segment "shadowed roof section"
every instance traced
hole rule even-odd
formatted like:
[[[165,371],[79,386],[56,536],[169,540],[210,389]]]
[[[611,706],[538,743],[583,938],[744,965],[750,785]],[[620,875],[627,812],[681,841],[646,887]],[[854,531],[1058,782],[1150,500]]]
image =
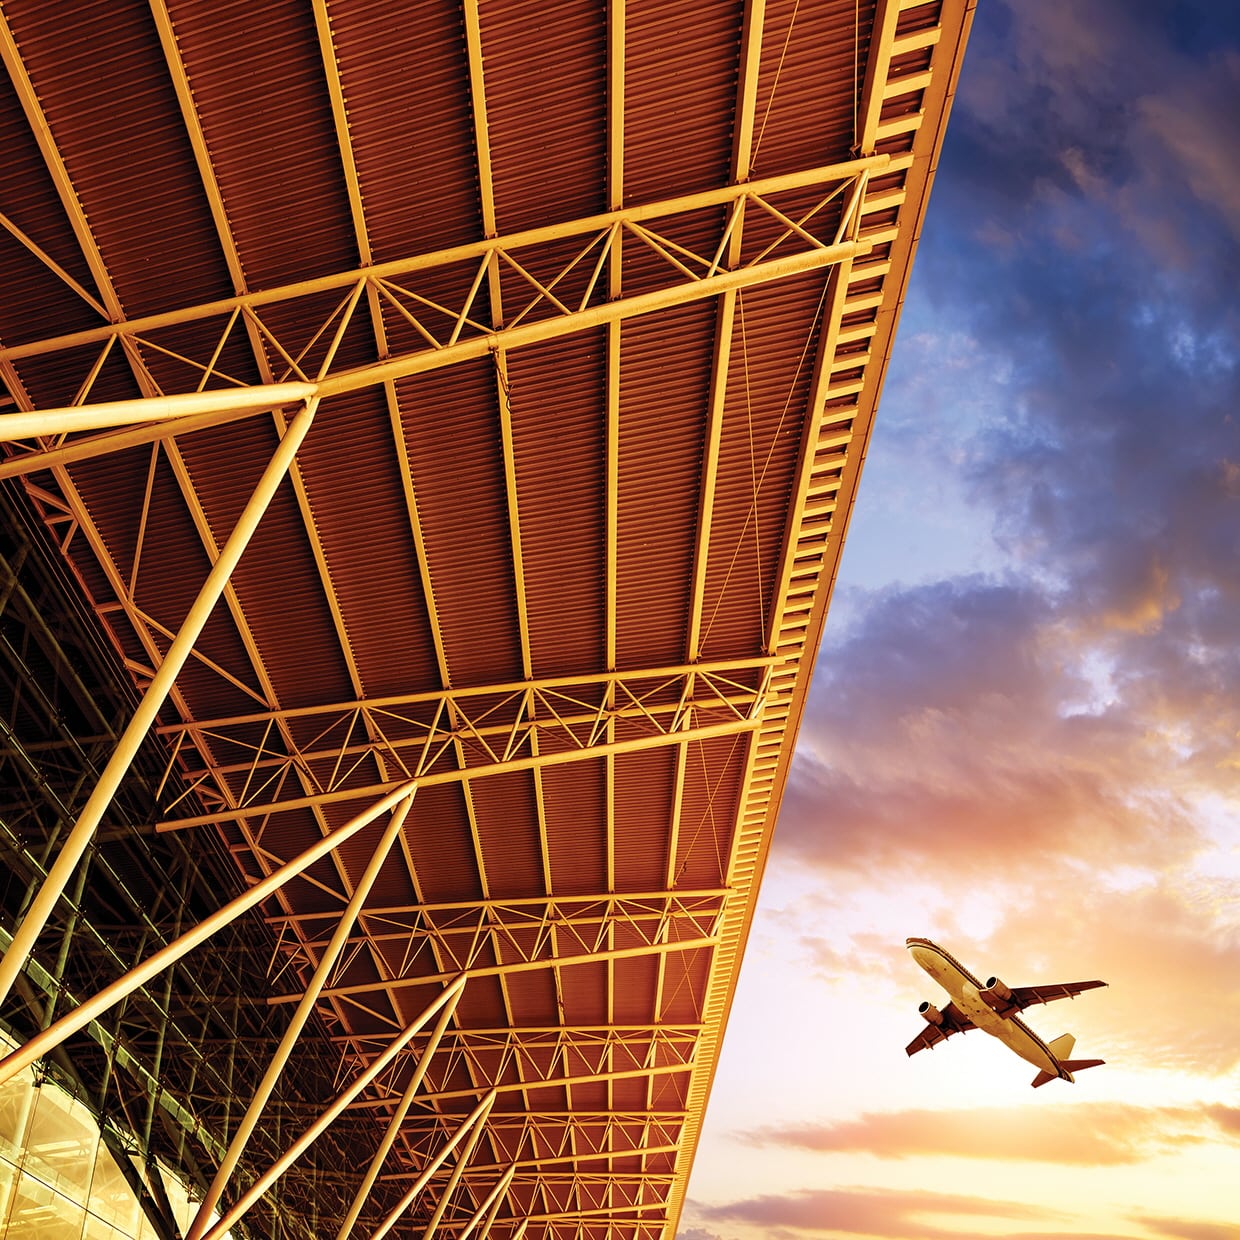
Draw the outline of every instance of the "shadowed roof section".
[[[391,6],[370,0],[116,0],[106,6],[5,0],[0,138],[6,152],[0,240],[0,414],[298,382],[315,385],[314,420],[158,718],[171,779],[157,831],[213,834],[252,886],[406,782],[416,788],[406,819],[366,878],[387,814],[275,889],[254,911],[270,929],[272,1012],[300,999],[361,881],[371,885],[303,1035],[331,1046],[342,1087],[382,1060],[384,1066],[347,1108],[373,1116],[373,1141],[343,1173],[357,1183],[387,1130],[393,1137],[353,1234],[370,1236],[387,1214],[446,1235],[669,1238],[674,1233],[971,16],[972,0],[754,0],[704,5],[686,0],[462,0]],[[139,688],[150,681],[299,405],[294,402],[128,431],[75,432],[11,441],[0,474],[18,475]],[[459,978],[446,1024],[382,1059],[417,1015]],[[219,1157],[195,1148],[193,1175],[210,1182]],[[221,1211],[244,1196],[245,1175],[221,1187]],[[435,1160],[473,1114],[480,1117],[441,1167]],[[430,1185],[401,1204],[429,1164]]]

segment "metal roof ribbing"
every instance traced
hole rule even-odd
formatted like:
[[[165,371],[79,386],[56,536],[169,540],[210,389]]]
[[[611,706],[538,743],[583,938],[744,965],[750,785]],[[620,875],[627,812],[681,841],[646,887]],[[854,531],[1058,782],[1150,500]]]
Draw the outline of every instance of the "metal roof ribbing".
[[[0,377],[24,406],[316,376],[329,394],[163,714],[174,763],[204,801],[168,807],[166,829],[217,829],[251,882],[272,871],[404,778],[420,780],[409,817],[367,900],[351,945],[319,1001],[319,1031],[338,1040],[348,1080],[461,968],[471,974],[449,1028],[459,1047],[481,1028],[514,1031],[501,1057],[437,1049],[365,1217],[377,1221],[403,1181],[495,1085],[500,1091],[441,1229],[460,1231],[506,1167],[515,1166],[492,1231],[644,1236],[675,1225],[827,600],[915,237],[971,7],[965,0],[711,5],[631,0],[529,7],[497,0],[384,8],[362,0],[126,5],[110,35],[87,13],[53,28],[33,0],[6,0],[10,68],[28,133],[47,123],[41,148],[10,118],[21,160],[20,222],[84,287],[76,292],[10,230],[0,244],[39,326],[33,336],[1,317]],[[158,662],[289,419],[278,411],[31,475],[31,492],[140,681]],[[267,902],[282,978],[305,986],[384,826],[380,821],[291,881]],[[592,1064],[524,1046],[522,1030],[580,1030],[641,1026],[630,1063],[614,1046]],[[94,47],[126,101],[124,124],[109,126],[86,80]],[[390,1114],[413,1068],[399,1057],[355,1105]],[[99,322],[83,290],[119,324],[68,348],[53,341]],[[661,1030],[695,1026],[691,1048],[670,1058]],[[134,156],[137,123],[166,179]],[[649,1115],[642,1125],[572,1120],[572,1115]],[[462,930],[426,912],[436,903],[462,907]],[[880,167],[849,162],[869,145],[892,157]],[[548,1109],[573,1142],[543,1141]],[[746,198],[749,176],[791,178]],[[666,1110],[683,1117],[656,1143],[652,1127]],[[391,916],[423,919],[392,936],[381,928]],[[554,1159],[580,1158],[568,1189]],[[412,1205],[412,1218],[433,1219],[433,1195]],[[494,237],[489,248],[421,256]]]

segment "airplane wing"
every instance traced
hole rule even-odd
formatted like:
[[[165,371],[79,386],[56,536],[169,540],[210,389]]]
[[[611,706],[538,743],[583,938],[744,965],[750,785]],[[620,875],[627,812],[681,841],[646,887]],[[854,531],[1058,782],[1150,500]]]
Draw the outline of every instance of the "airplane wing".
[[[921,1050],[932,1047],[956,1033],[966,1032],[977,1027],[954,1003],[950,1002],[942,1010],[943,1023],[939,1027],[927,1022],[924,1029],[906,1046],[906,1054],[910,1056]]]
[[[1011,988],[1012,1001],[1022,1009],[1032,1005],[1049,1003],[1055,1000],[1074,997],[1084,991],[1106,986],[1105,982],[1097,980],[1061,984],[1051,984],[1029,987]]]

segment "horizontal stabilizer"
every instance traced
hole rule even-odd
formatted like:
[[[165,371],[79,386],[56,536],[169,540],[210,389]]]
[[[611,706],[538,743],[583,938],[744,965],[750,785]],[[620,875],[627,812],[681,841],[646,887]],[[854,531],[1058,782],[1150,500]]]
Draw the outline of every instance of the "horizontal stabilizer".
[[[1089,1068],[1102,1065],[1106,1061],[1099,1059],[1081,1059],[1077,1060],[1067,1060],[1061,1061],[1062,1066],[1071,1073],[1074,1073]]]
[[[1065,1079],[1072,1080],[1072,1073],[1103,1064],[1105,1061],[1098,1059],[1069,1060],[1059,1060],[1060,1065],[1068,1075]],[[1040,1071],[1031,1083],[1033,1088],[1037,1088],[1057,1078],[1055,1074]]]

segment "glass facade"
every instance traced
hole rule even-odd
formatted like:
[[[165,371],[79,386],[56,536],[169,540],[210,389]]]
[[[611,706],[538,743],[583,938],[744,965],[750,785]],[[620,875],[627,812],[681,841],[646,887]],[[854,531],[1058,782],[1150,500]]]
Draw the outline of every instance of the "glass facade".
[[[105,1143],[100,1138],[98,1123],[88,1108],[48,1078],[39,1083],[34,1069],[27,1069],[0,1088],[0,1235],[9,1240],[156,1240],[156,1233]],[[178,1227],[185,1231],[194,1208],[185,1187],[165,1169],[160,1169]],[[0,1034],[0,1051],[13,1045]]]

